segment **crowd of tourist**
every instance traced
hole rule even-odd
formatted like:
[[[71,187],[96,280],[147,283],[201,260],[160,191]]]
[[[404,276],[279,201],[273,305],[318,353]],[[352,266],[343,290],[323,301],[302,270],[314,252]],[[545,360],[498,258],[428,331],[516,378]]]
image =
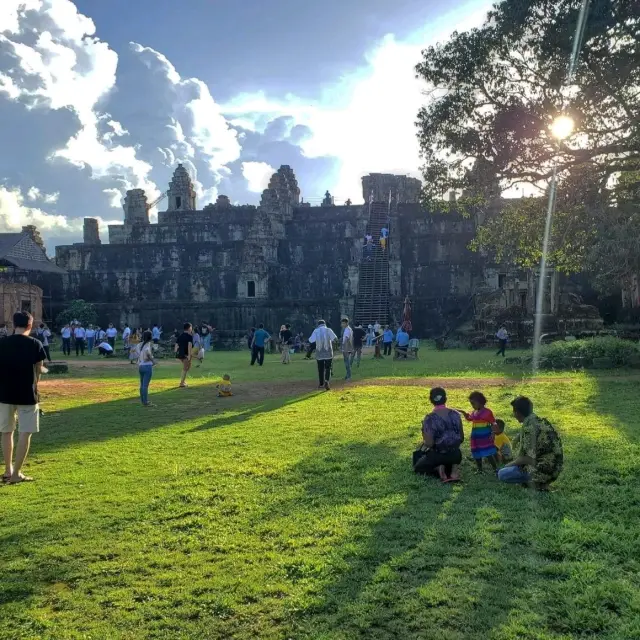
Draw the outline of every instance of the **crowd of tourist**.
[[[469,445],[477,473],[485,473],[485,460],[501,482],[520,484],[545,490],[558,478],[563,466],[562,444],[556,429],[546,420],[535,415],[531,400],[521,396],[512,401],[513,416],[521,425],[520,435],[512,443],[505,432],[505,421],[494,416],[483,393],[475,391],[469,395],[470,410],[448,407],[446,390],[437,386],[428,394],[434,409],[422,421],[422,446],[412,455],[415,473],[436,476],[444,483],[460,481],[461,446],[465,439],[463,420],[470,423]],[[2,482],[14,484],[31,481],[21,471],[29,449],[31,434],[38,432],[40,415],[38,385],[45,360],[51,360],[50,349],[52,333],[44,323],[34,330],[32,316],[26,312],[17,312],[14,316],[14,334],[0,340],[0,427],[5,467]],[[274,339],[262,324],[248,334],[247,343],[251,351],[250,365],[263,366],[266,347],[275,341],[282,354],[281,363],[289,365],[291,353],[306,351],[306,359],[315,354],[319,388],[330,390],[335,352],[340,353],[345,367],[345,381],[351,380],[353,366],[360,367],[363,346],[374,346],[374,358],[382,358],[395,352],[395,357],[406,357],[410,338],[402,326],[394,330],[377,322],[364,328],[358,321],[352,328],[348,317],[343,317],[339,336],[321,319],[306,341],[300,333],[294,335],[290,324],[283,324]],[[90,355],[95,347],[104,357],[112,357],[119,337],[132,364],[138,364],[140,400],[143,406],[153,406],[149,399],[149,388],[163,331],[157,324],[147,329],[124,326],[121,332],[111,323],[105,328],[74,322],[64,326],[60,332],[63,354]],[[187,377],[194,360],[202,362],[205,352],[210,349],[213,327],[205,323],[195,327],[185,322],[182,331],[175,330],[170,338],[175,357],[181,361],[180,389],[187,387]],[[217,388],[219,397],[232,396],[230,376],[226,373]],[[496,336],[500,343],[499,355],[503,355],[509,335],[502,326]],[[20,431],[14,457],[14,433],[17,424]]]

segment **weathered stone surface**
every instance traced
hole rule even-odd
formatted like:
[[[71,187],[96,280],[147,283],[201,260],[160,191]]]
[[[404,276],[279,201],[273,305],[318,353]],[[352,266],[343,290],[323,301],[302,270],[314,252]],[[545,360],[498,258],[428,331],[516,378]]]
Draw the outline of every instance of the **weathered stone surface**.
[[[176,169],[168,194],[167,211],[158,212],[158,224],[148,224],[140,212],[148,210],[144,193],[128,193],[124,224],[109,226],[109,245],[98,245],[92,232],[84,244],[56,247],[56,261],[67,270],[63,284],[64,294],[55,300],[59,308],[76,297],[95,303],[101,323],[160,324],[168,331],[185,321],[209,321],[222,330],[242,332],[261,321],[274,332],[284,321],[305,332],[322,316],[336,328],[341,314],[353,316],[358,286],[362,244],[369,218],[369,205],[311,207],[301,202],[299,185],[291,168],[283,165],[272,177],[258,207],[231,205],[228,198],[219,195],[217,202],[197,211],[190,178],[183,166]],[[482,272],[480,257],[467,249],[474,232],[474,221],[453,214],[437,215],[426,212],[417,204],[420,182],[405,176],[374,174],[363,179],[364,192],[373,192],[386,205],[391,191],[389,255],[390,320],[400,320],[404,295],[412,297],[414,333],[421,336],[439,335],[464,312]]]
[[[83,239],[85,245],[100,245],[101,243],[99,232],[99,221],[94,218],[84,218],[83,229]]]

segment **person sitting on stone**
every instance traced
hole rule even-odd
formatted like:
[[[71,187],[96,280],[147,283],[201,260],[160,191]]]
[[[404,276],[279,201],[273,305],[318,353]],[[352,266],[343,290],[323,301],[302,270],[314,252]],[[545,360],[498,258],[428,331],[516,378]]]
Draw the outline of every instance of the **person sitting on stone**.
[[[430,390],[430,400],[434,407],[432,412],[424,417],[422,426],[423,444],[413,455],[413,461],[414,471],[419,474],[439,476],[443,482],[454,482],[459,480],[459,466],[462,460],[460,447],[464,439],[464,433],[462,421],[458,413],[446,406],[447,397],[446,392],[443,388],[437,387]]]
[[[528,397],[520,396],[511,401],[514,416],[522,425],[521,434],[517,442],[514,460],[498,471],[498,478],[501,482],[520,484],[543,491],[548,490],[550,484],[558,478],[562,470],[564,461],[562,443],[559,435],[555,429],[546,419],[538,417],[533,411],[533,403]]]

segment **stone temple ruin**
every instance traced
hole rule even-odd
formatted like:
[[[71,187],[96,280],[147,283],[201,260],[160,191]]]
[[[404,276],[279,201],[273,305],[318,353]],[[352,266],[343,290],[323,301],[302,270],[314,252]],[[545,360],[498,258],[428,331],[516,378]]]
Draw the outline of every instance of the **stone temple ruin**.
[[[475,294],[481,288],[507,292],[507,283],[483,257],[467,248],[475,233],[475,220],[456,214],[434,214],[419,205],[420,181],[406,176],[374,174],[362,178],[364,204],[336,206],[328,191],[320,207],[303,203],[294,171],[285,164],[273,175],[257,206],[233,206],[227,196],[220,195],[215,203],[198,210],[195,189],[186,169],[178,164],[167,192],[167,210],[159,212],[157,225],[149,222],[150,206],[143,190],[128,190],[124,205],[124,223],[109,226],[109,244],[101,244],[97,220],[85,218],[83,243],[56,247],[56,264],[63,268],[60,307],[77,298],[95,303],[101,322],[138,325],[161,324],[167,332],[187,321],[209,321],[221,330],[240,333],[261,322],[273,331],[287,321],[297,330],[308,330],[320,316],[336,327],[342,314],[365,323],[400,320],[405,295],[412,300],[414,333],[422,337],[440,335],[473,315]],[[524,292],[517,291],[515,304],[531,305],[533,292],[528,284]],[[390,229],[387,251],[380,249],[379,236],[384,225]],[[363,238],[372,234],[374,248],[363,250]]]

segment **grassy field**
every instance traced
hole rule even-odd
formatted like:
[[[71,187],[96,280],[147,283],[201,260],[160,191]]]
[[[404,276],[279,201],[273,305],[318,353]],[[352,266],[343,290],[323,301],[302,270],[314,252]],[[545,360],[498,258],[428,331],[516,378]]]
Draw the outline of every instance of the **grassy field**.
[[[497,640],[636,639],[640,637],[640,467],[638,378],[559,373],[530,381],[528,372],[503,366],[490,352],[424,351],[419,362],[365,361],[349,387],[338,384],[331,393],[317,393],[314,364],[297,358],[288,368],[269,355],[264,368],[249,368],[246,353],[212,354],[203,367],[194,369],[190,389],[176,389],[179,368],[172,359],[161,362],[150,387],[154,409],[138,405],[135,366],[72,359],[71,375],[48,379],[43,385],[45,415],[27,468],[36,483],[0,488],[0,631],[7,640],[256,638]],[[452,486],[413,476],[409,462],[428,406],[427,385],[437,379],[450,389],[451,405],[466,406],[466,397],[473,388],[484,390],[496,415],[506,418],[510,434],[518,430],[509,413],[509,400],[522,392],[533,398],[538,412],[556,422],[565,443],[566,469],[550,495],[499,485],[492,475],[474,476],[472,462],[465,462],[462,485]],[[232,375],[235,397],[218,400],[213,386],[223,372]]]

